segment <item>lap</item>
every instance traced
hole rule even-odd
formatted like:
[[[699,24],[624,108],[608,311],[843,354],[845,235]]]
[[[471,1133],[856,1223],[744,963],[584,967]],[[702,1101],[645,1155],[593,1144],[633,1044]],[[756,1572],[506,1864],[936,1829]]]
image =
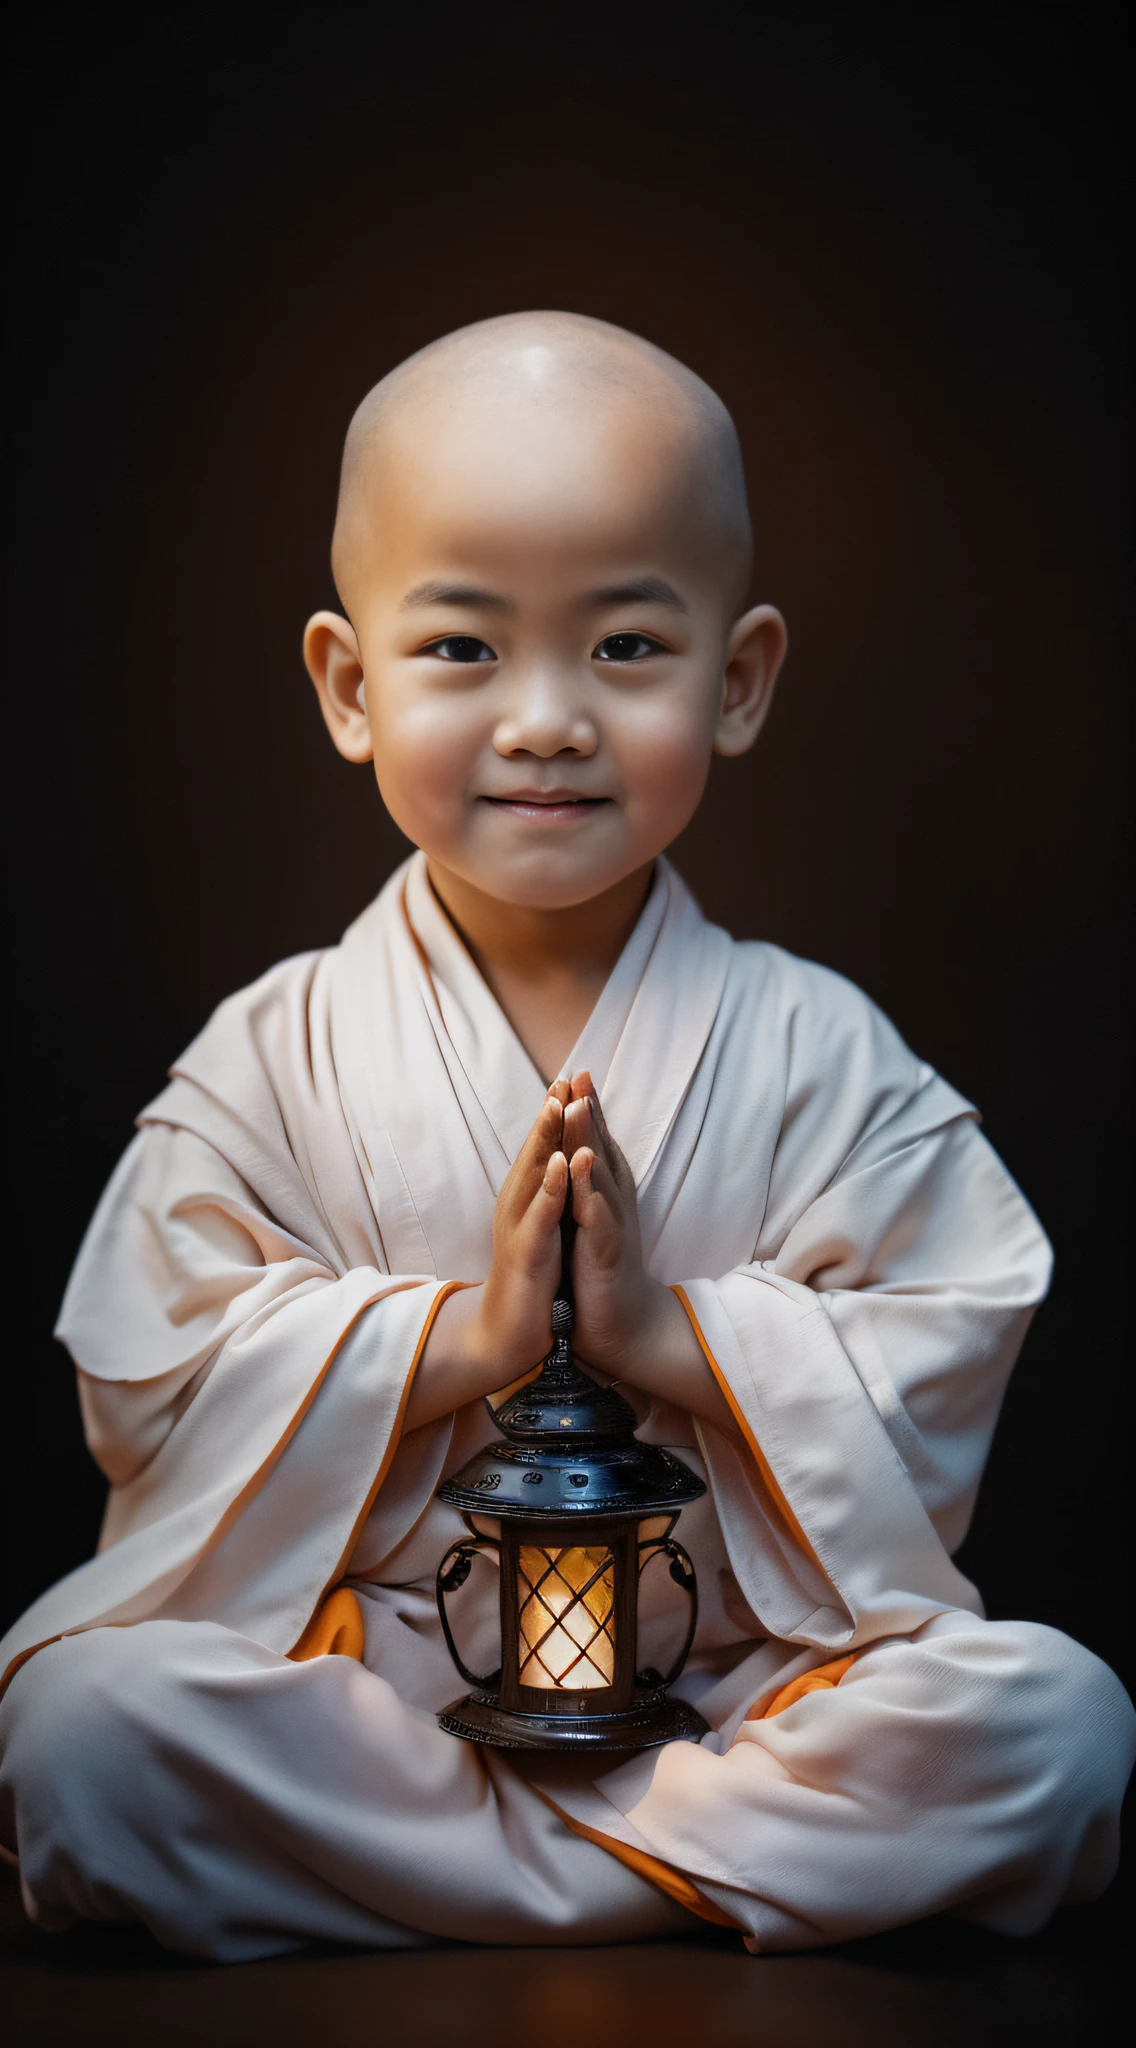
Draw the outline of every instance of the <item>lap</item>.
[[[466,1778],[473,1798],[481,1791],[476,1751],[441,1732],[432,1713],[403,1701],[394,1684],[350,1658],[334,1655],[299,1663],[218,1623],[159,1619],[80,1632],[46,1646],[16,1675],[0,1712],[9,1738],[23,1751],[45,1752],[63,1775],[74,1775],[90,1757],[104,1775],[118,1746],[143,1766],[148,1734],[154,1732],[167,1756],[178,1748],[212,1758],[217,1770],[243,1768],[246,1749],[271,1747],[284,1770],[292,1763],[306,1782],[325,1773],[373,1790],[379,1764],[386,1799],[401,1776],[420,1798],[425,1783],[452,1801]]]
[[[20,1845],[28,1885],[46,1915],[64,1896],[91,1917],[146,1917],[164,1941],[214,1954],[266,1953],[267,1929],[283,1943],[321,1932],[339,1939],[631,1940],[684,1925],[684,1913],[606,1851],[564,1827],[556,1812],[690,1874],[712,1900],[765,1945],[784,1946],[867,1931],[1015,1880],[1024,1900],[994,1924],[1037,1925],[1062,1895],[1107,1881],[1115,1809],[1132,1754],[1133,1711],[1108,1667],[1055,1630],[949,1612],[914,1634],[866,1647],[832,1688],[799,1697],[770,1720],[740,1667],[722,1688],[704,1745],[677,1744],[581,1775],[576,1789],[441,1733],[431,1708],[400,1696],[396,1657],[379,1673],[341,1655],[297,1663],[215,1622],[154,1621],[84,1632],[46,1647],[17,1674],[2,1708],[9,1798],[24,1811]],[[203,1826],[217,1847],[207,1886],[198,1867]],[[241,1950],[230,1928],[251,1911],[260,1929]],[[1097,1815],[1104,1834],[1086,1863],[1083,1847]],[[126,1892],[107,1862],[141,1874]],[[799,1666],[787,1644],[783,1674]]]
[[[1120,1755],[1130,1758],[1135,1717],[1123,1688],[1106,1664],[1070,1638],[1042,1624],[982,1619],[956,1610],[936,1617],[910,1637],[888,1639],[859,1652],[833,1688],[805,1694],[772,1719],[746,1715],[733,1732],[733,1743],[756,1742],[794,1775],[873,1798],[893,1784],[909,1802],[919,1786],[924,1797],[955,1797],[964,1779],[973,1798],[985,1784],[1029,1783],[1041,1799],[1059,1774],[1068,1780],[1105,1762],[1110,1780]]]
[[[491,1942],[632,1940],[685,1930],[690,1917],[652,1884],[567,1828],[545,1800],[497,1758],[442,1733],[432,1713],[404,1702],[390,1683],[349,1658],[333,1656],[299,1664],[214,1623],[153,1621],[78,1634],[46,1647],[17,1674],[4,1703],[6,1792],[27,1895],[43,1925],[60,1925],[75,1916],[143,1919],[167,1945],[230,1959],[320,1937],[388,1946],[446,1937]]]

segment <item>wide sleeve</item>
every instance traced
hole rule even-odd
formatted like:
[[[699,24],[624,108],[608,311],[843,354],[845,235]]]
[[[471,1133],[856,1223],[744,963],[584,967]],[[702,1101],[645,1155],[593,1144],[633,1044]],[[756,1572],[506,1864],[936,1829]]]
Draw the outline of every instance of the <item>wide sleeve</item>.
[[[202,1138],[182,1128],[150,1123],[135,1138],[98,1206],[65,1297],[57,1331],[76,1361],[87,1441],[112,1484],[99,1555],[39,1600],[17,1627],[9,1655],[71,1627],[161,1615],[188,1618],[205,1612],[284,1651],[296,1640],[351,1543],[394,1456],[412,1377],[434,1312],[448,1290],[429,1274],[391,1275],[370,1264],[336,1269],[322,1252],[276,1223],[232,1166]]]
[[[96,1210],[65,1294],[56,1331],[77,1365],[80,1399],[88,1446],[115,1489],[126,1489],[155,1455],[206,1382],[229,1340],[310,1293],[335,1284],[337,1276],[318,1252],[277,1226],[236,1172],[213,1148],[188,1130],[155,1123],[140,1131],[124,1155]],[[112,1517],[122,1518],[122,1493],[112,1504]]]
[[[755,1610],[776,1634],[834,1648],[909,1629],[949,1606],[981,1611],[977,1593],[950,1560],[966,1531],[1009,1373],[1050,1274],[1050,1249],[1034,1215],[978,1127],[971,1108],[901,1047],[887,1026],[893,1073],[910,1084],[878,1089],[842,1162],[792,1215],[780,1241],[719,1279],[695,1278],[678,1288],[736,1419],[737,1435],[704,1429],[704,1448],[733,1564]],[[825,1111],[824,1088],[817,1089],[816,1114]]]

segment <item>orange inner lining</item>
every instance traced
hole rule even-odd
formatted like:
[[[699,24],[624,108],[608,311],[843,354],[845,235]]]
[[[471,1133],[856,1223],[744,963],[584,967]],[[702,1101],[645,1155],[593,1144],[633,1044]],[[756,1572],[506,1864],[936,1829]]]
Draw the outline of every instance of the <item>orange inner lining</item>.
[[[329,1655],[343,1655],[362,1663],[364,1650],[364,1628],[359,1599],[350,1588],[340,1585],[325,1598],[309,1622],[298,1642],[288,1654],[291,1661],[306,1661]]]
[[[756,1706],[747,1713],[745,1720],[761,1720],[774,1717],[808,1694],[834,1688],[861,1653],[856,1652],[812,1669],[793,1680],[779,1690],[765,1707]]]
[[[339,1583],[381,1486],[389,1470],[401,1440],[402,1426],[414,1379],[434,1321],[445,1299],[474,1283],[452,1280],[439,1289],[424,1323],[408,1373],[386,1453],[362,1507],[357,1516],[338,1563],[298,1641],[287,1654],[292,1661],[305,1661],[324,1654],[345,1654],[362,1661],[363,1624],[356,1596]],[[354,1606],[354,1619],[350,1616],[348,1602]],[[324,1624],[325,1610],[331,1618]],[[357,1642],[358,1648],[344,1647]],[[341,1635],[342,1643],[334,1642]]]
[[[792,1541],[807,1554],[824,1577],[828,1576],[790,1506],[727,1380],[710,1349],[692,1306],[682,1286],[675,1284],[671,1289],[684,1308],[701,1349],[737,1424],[756,1462],[775,1509]]]
[[[568,1814],[545,1792],[534,1786],[539,1795],[573,1833],[594,1843],[697,1916],[718,1925],[740,1932],[739,1924],[701,1894],[689,1878],[664,1861],[604,1834]]]

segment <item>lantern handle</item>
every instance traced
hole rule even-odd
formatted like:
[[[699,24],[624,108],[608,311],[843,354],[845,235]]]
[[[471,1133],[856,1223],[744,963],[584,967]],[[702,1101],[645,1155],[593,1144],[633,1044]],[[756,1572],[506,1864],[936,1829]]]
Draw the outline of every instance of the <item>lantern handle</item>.
[[[573,1267],[573,1256],[577,1227],[572,1210],[572,1191],[570,1182],[559,1227],[561,1249],[561,1269],[557,1292],[557,1306],[562,1309],[559,1318],[554,1311],[554,1337],[558,1334],[570,1336],[575,1317],[575,1301]],[[558,1322],[561,1326],[560,1332],[555,1328]]]
[[[667,1672],[660,1678],[655,1674],[636,1674],[640,1684],[650,1683],[666,1688],[680,1675],[689,1654],[697,1627],[698,1611],[697,1580],[693,1563],[684,1547],[669,1535],[663,1539],[649,1538],[639,1542],[639,1552],[647,1551],[651,1554],[640,1562],[640,1573],[656,1554],[670,1557],[670,1576],[689,1597],[690,1613],[686,1635],[678,1655]]]
[[[481,1552],[501,1548],[496,1538],[477,1537],[454,1543],[442,1559],[436,1578],[436,1600],[443,1633],[451,1657],[462,1678],[473,1687],[480,1689],[493,1689],[500,1683],[501,1669],[485,1675],[474,1674],[466,1665],[458,1651],[448,1619],[446,1607],[446,1595],[462,1586],[469,1577],[474,1556]]]

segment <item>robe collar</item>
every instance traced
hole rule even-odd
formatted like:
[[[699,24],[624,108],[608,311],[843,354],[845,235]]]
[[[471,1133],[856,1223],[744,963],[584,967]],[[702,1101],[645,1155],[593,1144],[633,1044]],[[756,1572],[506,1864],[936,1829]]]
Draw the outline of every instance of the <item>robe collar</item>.
[[[676,871],[660,857],[644,908],[561,1072],[567,1074],[587,1067],[603,1100],[610,1127],[624,1151],[638,1185],[646,1182],[686,1093],[717,1015],[731,950],[729,936],[707,923]],[[497,1186],[525,1140],[546,1091],[544,1082],[429,883],[425,857],[420,851],[407,863],[401,877],[401,907],[417,958],[422,995],[447,1068],[460,1096],[474,1096],[499,1148],[499,1161],[484,1160]]]

